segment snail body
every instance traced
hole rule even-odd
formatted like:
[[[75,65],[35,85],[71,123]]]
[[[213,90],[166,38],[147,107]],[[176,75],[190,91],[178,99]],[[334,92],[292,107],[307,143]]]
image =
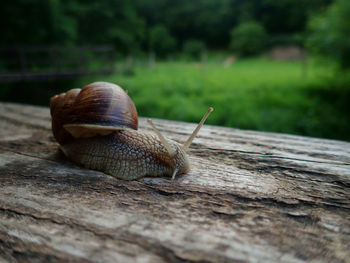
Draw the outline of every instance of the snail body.
[[[175,151],[175,158],[170,158],[169,154],[158,138],[152,134],[131,130],[121,130],[105,136],[99,136],[88,138],[79,139],[71,143],[61,146],[61,148],[65,155],[77,163],[84,165],[87,168],[101,171],[121,179],[131,180],[140,178],[146,176],[167,176],[171,177],[175,168],[173,167],[178,167],[178,174],[187,173],[189,170],[189,164],[187,156],[178,143],[168,140],[168,142]]]
[[[156,134],[138,130],[137,111],[129,96],[118,86],[110,83],[102,82],[96,82],[79,89],[74,89],[62,94],[57,95],[51,98],[50,105],[52,120],[52,128],[54,136],[59,143],[62,151],[67,157],[76,163],[90,169],[98,170],[120,179],[131,180],[147,176],[159,177],[164,176],[173,178],[178,174],[187,173],[190,169],[189,161],[186,152],[195,134],[191,136],[184,146],[172,140],[163,137],[150,121],[149,122]],[[205,122],[204,117],[200,126]],[[200,127],[193,132],[197,133]]]

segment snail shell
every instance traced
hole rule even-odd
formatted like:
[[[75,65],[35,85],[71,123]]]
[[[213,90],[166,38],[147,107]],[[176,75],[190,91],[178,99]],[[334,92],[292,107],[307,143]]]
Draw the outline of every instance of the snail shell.
[[[83,138],[92,137],[98,135],[105,135],[117,130],[128,128],[138,130],[138,115],[135,105],[125,91],[115,84],[104,82],[95,82],[86,86],[82,89],[73,89],[67,92],[52,97],[50,101],[50,105],[52,120],[52,128],[54,136],[61,145],[70,141],[74,138]]]

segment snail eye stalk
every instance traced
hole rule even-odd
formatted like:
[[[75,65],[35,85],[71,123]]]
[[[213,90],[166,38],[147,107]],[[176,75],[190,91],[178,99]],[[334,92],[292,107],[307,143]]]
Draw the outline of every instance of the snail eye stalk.
[[[171,157],[174,155],[174,152],[171,147],[168,143],[164,137],[154,125],[152,121],[149,119],[148,118],[147,122],[152,128],[157,135],[164,146],[168,152]]]
[[[193,140],[196,136],[206,120],[210,114],[213,110],[213,109],[214,108],[210,107],[196,128],[188,139],[185,143],[183,147],[185,152],[186,151],[187,151]]]
[[[171,179],[173,182],[178,171],[178,168],[176,168],[173,173]]]

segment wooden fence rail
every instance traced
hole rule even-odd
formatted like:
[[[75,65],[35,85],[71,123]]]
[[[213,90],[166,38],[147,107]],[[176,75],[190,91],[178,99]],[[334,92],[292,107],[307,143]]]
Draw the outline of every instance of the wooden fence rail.
[[[190,173],[179,177],[173,182],[165,178],[146,178],[136,181],[123,181],[99,172],[81,168],[73,164],[58,152],[58,146],[52,135],[48,108],[0,103],[0,262],[336,262],[350,262],[350,143],[282,134],[249,131],[204,125],[189,152],[192,169]],[[184,142],[195,126],[195,124],[162,120],[153,120],[163,134],[179,142]],[[144,118],[140,118],[140,129],[148,129]]]

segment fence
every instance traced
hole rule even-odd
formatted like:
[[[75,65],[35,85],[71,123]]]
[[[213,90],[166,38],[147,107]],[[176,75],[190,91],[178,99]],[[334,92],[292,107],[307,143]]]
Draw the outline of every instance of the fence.
[[[89,46],[77,47],[27,46],[17,46],[13,47],[0,47],[0,82],[33,81],[60,79],[65,79],[94,74],[112,74],[115,70],[115,52],[113,46]]]

